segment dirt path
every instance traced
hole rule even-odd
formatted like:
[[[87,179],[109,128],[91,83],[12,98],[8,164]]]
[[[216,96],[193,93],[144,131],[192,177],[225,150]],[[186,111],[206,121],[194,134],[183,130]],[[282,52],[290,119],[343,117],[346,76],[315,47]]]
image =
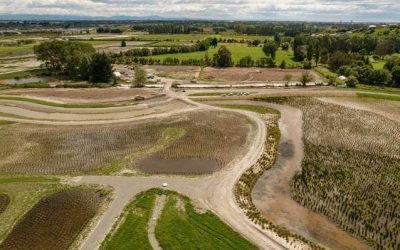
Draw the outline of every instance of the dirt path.
[[[97,176],[87,176],[77,177],[67,180],[68,183],[81,184],[96,184],[110,186],[114,188],[115,195],[110,207],[101,217],[97,223],[81,245],[81,249],[87,250],[97,249],[131,198],[138,193],[156,187],[161,187],[162,183],[168,183],[168,189],[176,191],[190,197],[196,205],[211,211],[221,218],[224,222],[237,231],[250,241],[257,245],[261,249],[290,249],[294,247],[287,244],[285,240],[278,237],[272,232],[264,230],[259,226],[254,224],[243,212],[241,208],[237,205],[234,194],[234,186],[244,171],[254,164],[263,152],[267,131],[263,120],[256,114],[251,112],[239,110],[231,110],[229,111],[239,113],[248,117],[254,124],[254,128],[252,132],[252,139],[248,146],[247,152],[243,157],[239,157],[233,161],[224,169],[212,175],[199,177],[167,176],[137,177]],[[198,109],[202,109],[226,111],[226,109],[215,107],[195,102],[189,99],[181,93],[176,93],[169,90],[172,81],[165,80],[166,86],[164,90],[168,96],[182,100],[190,104],[196,105]]]
[[[273,108],[281,112],[281,117],[279,125],[281,132],[281,141],[279,147],[277,162],[274,167],[264,173],[257,183],[253,191],[253,202],[263,215],[275,224],[284,226],[292,231],[304,236],[309,239],[330,249],[368,249],[368,247],[360,241],[338,227],[326,217],[310,210],[300,205],[291,198],[290,187],[290,182],[296,172],[301,170],[301,164],[303,157],[303,151],[302,112],[298,109],[287,106],[273,104],[253,101],[213,101],[207,103],[214,104],[235,104],[263,106]]]
[[[153,249],[154,250],[162,250],[156,238],[155,233],[155,229],[157,222],[158,219],[161,214],[161,213],[166,201],[166,196],[164,195],[160,195],[162,196],[157,196],[155,203],[155,204],[152,215],[149,221],[148,228],[148,235],[149,241]]]

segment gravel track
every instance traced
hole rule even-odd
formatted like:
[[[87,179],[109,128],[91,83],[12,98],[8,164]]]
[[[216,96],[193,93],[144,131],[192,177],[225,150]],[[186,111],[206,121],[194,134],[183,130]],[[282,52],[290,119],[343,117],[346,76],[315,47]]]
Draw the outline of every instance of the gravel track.
[[[264,145],[267,133],[265,124],[258,114],[241,110],[229,110],[246,116],[254,123],[254,128],[251,135],[252,136],[248,146],[247,153],[243,156],[238,157],[234,160],[224,169],[212,175],[197,177],[169,176],[133,177],[107,176],[85,176],[68,178],[63,181],[72,184],[96,184],[114,187],[114,196],[109,208],[100,218],[89,234],[83,242],[80,249],[87,250],[97,249],[106,236],[121,213],[132,197],[142,191],[157,187],[160,188],[163,183],[168,183],[168,189],[176,191],[190,197],[196,206],[210,210],[218,216],[227,224],[235,230],[239,232],[247,239],[255,244],[261,249],[291,249],[294,247],[287,244],[285,240],[278,237],[274,232],[264,230],[259,226],[254,224],[243,212],[241,208],[237,205],[234,194],[234,186],[242,174],[258,160],[264,149]],[[172,81],[164,79],[165,83],[166,81],[164,92],[171,97],[180,99],[201,109],[224,111],[228,110],[219,107],[214,107],[204,104],[195,102],[189,99],[183,93],[176,93],[169,90]]]

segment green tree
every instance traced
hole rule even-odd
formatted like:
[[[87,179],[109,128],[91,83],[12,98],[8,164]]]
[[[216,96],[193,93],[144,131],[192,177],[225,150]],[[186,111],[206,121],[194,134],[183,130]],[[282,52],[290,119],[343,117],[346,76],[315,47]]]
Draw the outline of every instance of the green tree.
[[[94,83],[108,83],[112,80],[114,75],[113,76],[114,70],[110,59],[104,52],[102,53],[96,53],[93,57],[89,65],[88,76],[90,81]]]
[[[264,52],[266,56],[271,56],[271,58],[275,60],[276,56],[277,47],[275,43],[271,42],[268,42],[264,44],[263,48],[263,52]]]
[[[284,59],[279,66],[281,69],[286,69],[286,62]]]
[[[218,51],[217,54],[214,55],[214,65],[218,67],[229,67],[233,66],[232,56],[230,51],[229,50],[226,46],[221,46]]]
[[[211,41],[211,46],[216,47],[218,46],[218,40],[215,36]]]
[[[392,70],[393,82],[396,87],[400,87],[400,66],[395,66]]]
[[[252,67],[254,65],[254,61],[253,61],[251,56],[247,56],[242,58],[241,58],[238,64],[237,65],[237,66],[242,67]]]
[[[302,84],[302,86],[306,86],[306,84],[314,80],[314,78],[312,74],[308,71],[307,71],[303,73],[300,79],[300,81]]]
[[[348,77],[348,78],[346,82],[346,85],[351,88],[357,87],[355,86],[359,83],[357,78],[355,76],[352,76]]]
[[[121,47],[126,47],[127,45],[125,40],[121,41]]]
[[[136,87],[143,87],[147,80],[147,75],[145,70],[138,65],[136,65],[135,68],[135,80],[134,82]]]
[[[292,80],[293,76],[290,74],[285,74],[284,78],[283,79],[284,83],[285,81],[285,87],[288,87],[291,80]]]
[[[63,41],[56,41],[50,41],[44,42],[34,47],[34,52],[37,56],[38,60],[43,62],[43,64],[48,71],[53,74],[60,74],[65,75],[71,79],[81,79],[85,80],[87,74],[87,70],[89,62],[91,61],[91,57],[95,54],[95,48],[90,44],[77,42]]]

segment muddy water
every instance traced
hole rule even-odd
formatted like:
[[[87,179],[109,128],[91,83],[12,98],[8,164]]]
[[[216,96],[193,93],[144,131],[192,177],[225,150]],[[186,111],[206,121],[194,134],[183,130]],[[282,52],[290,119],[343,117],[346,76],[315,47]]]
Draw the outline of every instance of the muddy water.
[[[138,170],[145,173],[152,174],[172,174],[193,175],[210,174],[217,171],[221,169],[217,162],[213,160],[199,159],[164,159],[153,157],[147,157],[139,160],[136,164]]]
[[[253,202],[263,215],[275,224],[281,225],[329,249],[369,249],[366,245],[359,240],[342,230],[324,216],[318,214],[300,205],[291,198],[290,189],[290,181],[296,172],[301,170],[301,162],[303,158],[302,123],[302,113],[298,110],[284,105],[267,105],[281,111],[282,117],[279,125],[282,133],[277,162],[275,166],[270,170],[266,171],[257,183],[253,191]]]

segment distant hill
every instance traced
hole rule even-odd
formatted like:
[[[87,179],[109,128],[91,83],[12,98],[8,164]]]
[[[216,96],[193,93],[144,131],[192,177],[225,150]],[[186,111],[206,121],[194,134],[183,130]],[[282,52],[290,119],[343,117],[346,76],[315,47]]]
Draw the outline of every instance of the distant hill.
[[[137,20],[172,20],[173,18],[164,17],[155,15],[149,16],[113,16],[109,17],[103,16],[89,16],[67,15],[47,15],[25,14],[0,14],[0,20],[29,20],[36,21],[40,20],[47,21],[72,21],[85,20],[92,21],[103,20],[114,21]]]

